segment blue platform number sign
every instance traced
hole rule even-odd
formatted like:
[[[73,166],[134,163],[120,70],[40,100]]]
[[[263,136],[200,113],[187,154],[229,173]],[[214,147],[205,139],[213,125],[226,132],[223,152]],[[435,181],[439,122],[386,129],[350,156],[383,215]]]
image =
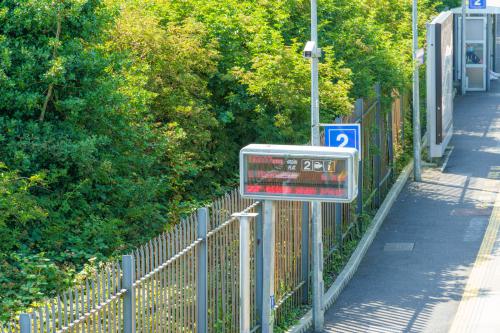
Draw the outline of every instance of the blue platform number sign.
[[[334,124],[330,125],[325,125],[325,145],[329,147],[337,147],[354,148],[358,150],[360,158],[361,160],[361,129],[360,124]]]
[[[486,1],[487,0],[469,0],[469,9],[486,9],[487,6]]]

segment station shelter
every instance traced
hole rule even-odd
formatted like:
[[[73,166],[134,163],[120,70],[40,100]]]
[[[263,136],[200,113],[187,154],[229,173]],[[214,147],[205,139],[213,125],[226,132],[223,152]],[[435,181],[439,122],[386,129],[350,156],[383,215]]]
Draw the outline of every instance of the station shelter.
[[[454,43],[456,51],[454,57],[454,77],[456,81],[462,80],[462,61],[465,61],[465,73],[464,92],[460,90],[462,94],[475,91],[483,91],[500,90],[500,84],[497,82],[500,77],[500,0],[487,0],[487,7],[484,9],[466,9],[465,34],[465,47],[463,51],[462,46],[462,7],[455,8],[451,11],[454,17]],[[499,73],[498,77],[495,73]]]
[[[429,154],[430,158],[439,158],[443,157],[453,134],[453,112],[455,96],[481,92],[491,92],[500,93],[500,0],[487,0],[487,6],[483,9],[465,9],[465,35],[462,28],[462,7],[455,8],[441,13],[427,25],[426,67],[427,73],[427,123]]]

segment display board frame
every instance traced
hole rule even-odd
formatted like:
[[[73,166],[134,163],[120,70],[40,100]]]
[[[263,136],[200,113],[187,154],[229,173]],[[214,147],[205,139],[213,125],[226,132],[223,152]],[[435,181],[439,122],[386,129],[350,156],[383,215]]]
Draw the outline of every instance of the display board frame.
[[[319,146],[266,145],[258,144],[252,144],[240,150],[240,194],[245,198],[260,200],[305,201],[311,201],[346,203],[354,201],[358,194],[358,150],[351,148],[338,148]],[[249,169],[251,157],[263,158],[268,157],[290,161],[296,160],[297,162],[310,160],[315,162],[332,163],[336,161],[345,168],[345,178],[342,178],[342,193],[334,190],[341,183],[333,177],[340,177],[333,171],[329,171],[326,163],[323,171],[286,170],[282,172],[299,173],[303,175],[311,175],[315,172],[321,175],[320,179],[325,179],[323,183],[311,185],[310,183],[301,185],[300,175],[293,179],[271,178],[283,182],[273,185],[256,183],[260,188],[258,193],[249,191],[250,186],[257,186],[248,182],[249,172],[260,172]],[[313,193],[295,193],[290,190],[291,186],[296,189],[302,187],[317,190]],[[257,176],[254,181],[268,181],[262,179]],[[275,189],[279,189],[274,192],[268,191],[267,187]],[[294,183],[288,187],[287,182]],[[264,161],[269,164],[273,161]]]

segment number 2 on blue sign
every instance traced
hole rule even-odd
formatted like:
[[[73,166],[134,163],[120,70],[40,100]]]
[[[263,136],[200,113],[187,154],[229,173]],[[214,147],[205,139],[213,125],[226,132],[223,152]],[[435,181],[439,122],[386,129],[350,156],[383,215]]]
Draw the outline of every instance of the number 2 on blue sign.
[[[486,8],[486,0],[470,0],[469,8],[470,7],[472,9],[482,9]]]
[[[348,144],[349,143],[349,139],[347,135],[345,134],[339,134],[336,139],[337,142],[341,142],[339,146],[340,147],[346,147]]]

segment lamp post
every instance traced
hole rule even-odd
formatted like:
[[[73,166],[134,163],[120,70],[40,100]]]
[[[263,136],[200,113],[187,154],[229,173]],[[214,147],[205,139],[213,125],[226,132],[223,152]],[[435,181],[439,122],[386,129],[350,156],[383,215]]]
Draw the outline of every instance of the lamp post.
[[[312,261],[313,265],[312,278],[313,325],[314,332],[322,332],[324,323],[323,295],[324,293],[323,270],[323,255],[321,203],[318,201],[312,201]],[[304,57],[311,59],[311,142],[313,146],[320,146],[320,137],[319,96],[319,72],[318,74],[319,59],[321,55],[321,50],[318,46],[317,11],[317,0],[311,0],[311,41],[308,42],[304,51]]]
[[[413,0],[412,24],[413,28],[413,64],[414,68],[413,77],[413,126],[414,160],[414,181],[421,182],[421,137],[420,114],[419,72],[417,60],[418,44],[418,0]]]

